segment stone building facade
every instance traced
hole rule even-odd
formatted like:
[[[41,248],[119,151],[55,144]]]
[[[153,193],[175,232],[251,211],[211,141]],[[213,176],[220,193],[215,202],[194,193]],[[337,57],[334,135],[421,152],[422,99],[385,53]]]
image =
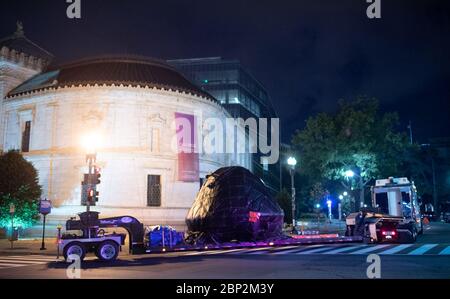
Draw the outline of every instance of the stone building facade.
[[[106,57],[83,60],[65,65],[48,67],[52,56],[24,37],[22,31],[9,38],[0,41],[0,151],[20,150],[26,159],[32,162],[38,171],[45,198],[53,200],[54,208],[49,220],[62,221],[86,209],[81,204],[81,182],[87,170],[86,151],[82,145],[83,137],[95,131],[101,140],[97,150],[97,165],[101,170],[101,183],[97,189],[100,194],[97,206],[91,209],[101,212],[102,216],[131,215],[148,224],[164,224],[181,225],[198,191],[203,177],[220,167],[230,165],[241,165],[251,169],[251,156],[246,154],[201,153],[192,157],[198,165],[197,180],[180,179],[180,157],[173,149],[173,143],[176,138],[176,113],[195,115],[195,127],[198,133],[203,131],[201,119],[214,118],[224,120],[230,116],[214,98],[192,84],[173,68],[158,60],[139,57]],[[16,39],[24,39],[19,47]],[[238,129],[237,134],[246,134]]]

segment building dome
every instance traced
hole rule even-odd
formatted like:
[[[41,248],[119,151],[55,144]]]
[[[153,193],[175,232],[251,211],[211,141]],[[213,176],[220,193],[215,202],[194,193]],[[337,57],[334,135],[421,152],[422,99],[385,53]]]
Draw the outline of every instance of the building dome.
[[[180,91],[207,98],[215,102],[214,98],[190,82],[174,68],[159,60],[134,56],[129,56],[125,57],[106,57],[86,59],[57,67],[51,67],[44,73],[35,76],[9,92],[7,96],[10,97],[33,91],[37,91],[46,89],[71,86],[104,85],[126,85],[156,88],[161,89]]]

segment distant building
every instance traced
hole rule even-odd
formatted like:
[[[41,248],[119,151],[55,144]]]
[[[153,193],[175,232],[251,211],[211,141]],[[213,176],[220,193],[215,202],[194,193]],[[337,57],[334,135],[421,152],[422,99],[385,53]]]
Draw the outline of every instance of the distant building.
[[[17,33],[0,41],[0,151],[19,150],[37,169],[44,196],[53,201],[55,207],[49,217],[50,221],[63,220],[85,210],[81,203],[81,182],[87,170],[85,157],[86,151],[81,144],[83,137],[95,132],[104,140],[97,150],[97,164],[101,169],[101,183],[97,189],[100,194],[97,206],[91,209],[101,212],[103,216],[133,215],[147,224],[160,224],[183,225],[185,217],[199,189],[202,178],[223,166],[238,165],[251,168],[251,154],[245,154],[238,157],[233,154],[205,153],[182,155],[171,148],[178,127],[176,123],[182,114],[188,119],[194,119],[195,112],[200,110],[204,116],[224,120],[231,116],[212,96],[189,81],[166,62],[144,57],[105,57],[83,60],[59,66],[50,65],[52,55],[25,37],[22,27],[18,26]],[[195,131],[198,127],[193,125]]]
[[[267,92],[261,83],[254,78],[241,64],[238,60],[225,60],[220,57],[209,57],[207,58],[199,58],[168,60],[167,62],[179,70],[189,79],[203,90],[210,94],[235,118],[241,118],[246,119],[251,117],[256,118],[278,118]],[[280,163],[274,164],[269,164],[261,163],[259,154],[253,154],[252,171],[264,181],[274,194],[280,190]]]

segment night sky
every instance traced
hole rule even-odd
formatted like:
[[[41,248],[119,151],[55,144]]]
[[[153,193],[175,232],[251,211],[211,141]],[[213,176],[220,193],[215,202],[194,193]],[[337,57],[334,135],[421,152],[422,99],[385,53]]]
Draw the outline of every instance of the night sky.
[[[377,20],[368,19],[365,12],[368,5],[365,0],[337,0],[255,1],[151,0],[82,0],[82,20],[67,19],[65,0],[2,0],[0,12],[0,38],[14,33],[17,19],[23,22],[26,36],[55,55],[57,64],[74,59],[105,54],[136,54],[165,59],[216,56],[240,60],[267,89],[281,120],[283,141],[288,142],[295,129],[302,128],[307,117],[321,111],[331,112],[336,109],[338,99],[364,95],[378,97],[384,111],[399,111],[402,123],[401,129],[406,131],[406,125],[411,119],[415,139],[423,144],[431,137],[450,137],[450,1],[382,0],[382,18]]]

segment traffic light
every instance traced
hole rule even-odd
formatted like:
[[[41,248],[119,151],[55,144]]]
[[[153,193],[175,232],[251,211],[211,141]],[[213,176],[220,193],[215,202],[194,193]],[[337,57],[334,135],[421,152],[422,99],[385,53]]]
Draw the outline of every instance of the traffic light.
[[[94,167],[94,172],[92,182],[93,184],[97,185],[101,183],[100,179],[101,175],[100,172],[100,168],[96,167],[95,169]]]
[[[92,203],[94,200],[93,201],[94,193],[95,193],[94,189],[88,189],[88,191],[87,198],[88,202]]]
[[[98,202],[99,192],[97,191],[93,188],[89,189],[88,190],[87,199],[92,206],[94,204],[92,203]]]
[[[89,174],[84,174],[84,178],[82,182],[82,185],[86,185],[90,184],[90,179]]]

